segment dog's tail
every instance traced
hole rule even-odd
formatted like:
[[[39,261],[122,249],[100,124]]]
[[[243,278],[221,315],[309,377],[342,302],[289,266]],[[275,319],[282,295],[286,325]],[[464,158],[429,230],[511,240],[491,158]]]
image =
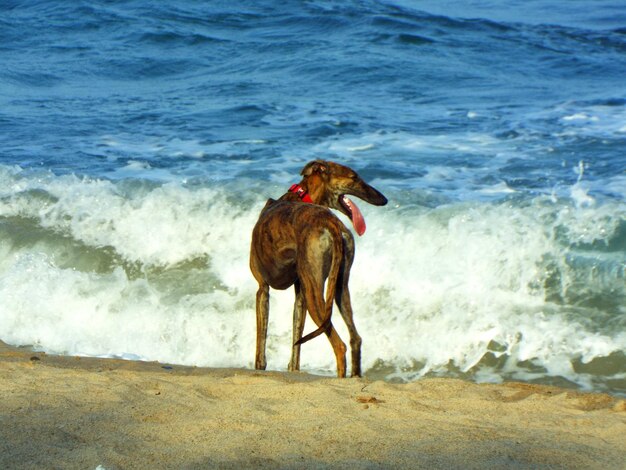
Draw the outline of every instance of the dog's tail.
[[[300,345],[324,333],[328,333],[332,327],[331,317],[336,288],[343,259],[343,238],[340,229],[334,225],[331,233],[332,245],[332,256],[331,265],[327,282],[326,296],[324,318],[322,325],[312,332],[306,335],[296,342],[295,345]]]

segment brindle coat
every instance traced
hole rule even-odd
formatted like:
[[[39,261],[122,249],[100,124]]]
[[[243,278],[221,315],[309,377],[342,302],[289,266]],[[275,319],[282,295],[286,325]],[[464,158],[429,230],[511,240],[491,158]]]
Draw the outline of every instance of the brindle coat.
[[[287,192],[279,200],[269,199],[261,213],[252,235],[250,262],[251,270],[259,285],[256,298],[257,336],[255,369],[266,369],[266,357],[265,353],[269,310],[269,288],[286,289],[293,285],[296,296],[293,315],[293,344],[291,360],[288,367],[290,371],[300,370],[300,344],[326,332],[336,357],[338,377],[346,377],[346,348],[331,322],[333,300],[336,302],[349,330],[352,362],[351,369],[352,376],[361,376],[360,356],[361,340],[355,326],[348,287],[349,275],[354,256],[354,240],[352,234],[338,218],[328,208],[338,209],[352,219],[350,204],[343,196],[352,195],[375,205],[385,205],[388,201],[381,193],[366,183],[351,168],[332,162],[319,160],[308,163],[302,171],[303,178],[300,185],[311,198],[312,204],[302,202],[297,193]],[[302,334],[307,309],[318,329],[303,338]],[[325,298],[323,292],[326,278],[328,282]]]

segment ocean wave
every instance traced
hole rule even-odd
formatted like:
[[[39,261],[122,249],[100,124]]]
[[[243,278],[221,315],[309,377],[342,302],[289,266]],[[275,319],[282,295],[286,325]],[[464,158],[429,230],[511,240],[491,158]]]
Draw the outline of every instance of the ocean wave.
[[[354,311],[364,343],[364,367],[369,376],[407,381],[425,375],[448,374],[493,381],[512,379],[561,383],[596,389],[624,390],[613,372],[604,372],[603,358],[618,358],[626,346],[624,325],[626,298],[625,207],[611,202],[579,207],[571,200],[540,197],[517,201],[451,203],[427,207],[411,192],[389,192],[390,208],[363,208],[370,231],[357,241],[357,254],[351,277]],[[267,187],[243,193],[235,187],[222,184],[197,185],[145,183],[141,180],[106,181],[72,176],[24,175],[19,168],[3,167],[0,200],[0,296],[0,338],[14,344],[30,344],[53,353],[122,356],[131,354],[142,359],[211,366],[251,366],[254,353],[254,302],[256,287],[247,267],[251,229],[263,204]],[[290,352],[292,291],[272,292],[269,353],[271,369],[285,369]],[[324,339],[306,345],[302,368],[325,373],[334,371],[334,357]],[[338,332],[347,338],[344,325],[336,318]]]

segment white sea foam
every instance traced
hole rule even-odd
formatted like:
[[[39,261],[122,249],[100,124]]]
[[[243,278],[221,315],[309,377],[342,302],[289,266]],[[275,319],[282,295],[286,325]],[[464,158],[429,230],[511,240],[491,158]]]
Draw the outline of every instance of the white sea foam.
[[[508,194],[515,193],[515,190],[509,187],[505,182],[501,182],[492,186],[486,187],[477,191],[485,194]]]
[[[498,140],[486,134],[472,133],[463,133],[456,135],[414,135],[404,132],[376,132],[353,137],[342,137],[327,140],[311,148],[311,155],[329,152],[348,159],[353,158],[353,153],[382,148],[392,151],[395,149],[400,150],[406,150],[427,149],[431,151],[460,151],[472,153],[484,152],[485,148],[499,145]]]
[[[564,126],[563,135],[586,135],[604,138],[611,137],[624,133],[626,118],[626,107],[622,106],[613,106],[597,104],[593,105],[583,105],[568,103],[557,109],[557,112],[566,114],[559,119]]]
[[[600,119],[596,116],[590,116],[584,113],[577,113],[575,114],[562,117],[564,121],[590,121],[594,122],[599,120]]]
[[[256,287],[247,265],[251,229],[263,204],[261,195],[242,201],[227,187],[189,187],[174,183],[154,186],[49,175],[22,177],[18,169],[3,169],[0,196],[0,218],[28,221],[44,234],[30,243],[0,231],[0,338],[12,344],[33,344],[50,352],[101,356],[132,357],[176,363],[215,366],[252,367],[255,332],[254,303]],[[573,369],[573,360],[587,361],[626,349],[626,334],[589,321],[588,312],[568,303],[568,297],[607,290],[624,297],[624,265],[614,256],[602,260],[596,255],[576,258],[572,245],[611,240],[626,219],[626,210],[617,204],[591,205],[538,199],[521,204],[464,203],[427,209],[414,204],[409,193],[391,193],[392,204],[384,208],[360,205],[368,222],[368,232],[357,241],[357,254],[350,282],[356,321],[364,341],[363,360],[365,371],[388,366],[404,379],[445,370],[452,365],[462,372],[475,370],[487,354],[506,359],[497,371],[478,367],[477,377],[501,380],[502,374],[524,379],[533,374],[560,376],[583,384],[585,378]],[[293,293],[272,291],[268,352],[269,368],[284,369],[289,360]],[[335,364],[329,345],[322,337],[303,346],[302,368],[332,373]],[[74,260],[89,255],[88,250],[113,258],[96,270]],[[348,336],[339,315],[334,322],[344,340]]]

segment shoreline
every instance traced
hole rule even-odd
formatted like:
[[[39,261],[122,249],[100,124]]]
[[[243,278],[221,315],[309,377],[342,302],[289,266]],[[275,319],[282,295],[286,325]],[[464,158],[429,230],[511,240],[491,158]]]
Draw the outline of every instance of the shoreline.
[[[23,469],[63,469],[192,468],[532,468],[623,468],[626,456],[626,400],[606,394],[580,392],[556,387],[509,382],[501,384],[477,384],[456,379],[424,379],[410,384],[395,384],[364,379],[341,379],[313,376],[305,373],[265,372],[243,369],[212,369],[113,359],[55,356],[0,344],[0,468]]]

